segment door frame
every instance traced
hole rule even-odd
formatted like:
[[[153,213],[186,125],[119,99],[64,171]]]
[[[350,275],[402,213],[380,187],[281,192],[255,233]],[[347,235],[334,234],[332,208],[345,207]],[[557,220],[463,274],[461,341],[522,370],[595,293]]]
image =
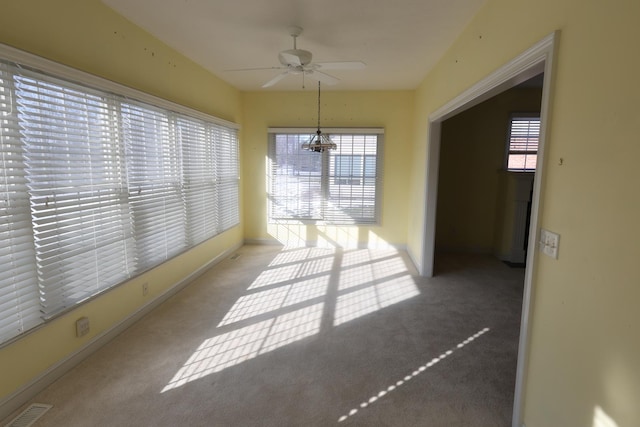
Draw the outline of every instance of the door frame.
[[[535,174],[531,211],[522,308],[512,423],[513,427],[521,426],[522,419],[522,409],[530,329],[531,306],[533,293],[532,280],[539,254],[536,250],[540,220],[542,182],[544,177],[545,151],[552,84],[554,80],[554,59],[559,32],[557,31],[547,36],[518,56],[434,112],[429,117],[427,136],[428,141],[424,215],[423,220],[422,258],[419,269],[422,276],[432,277],[434,272],[435,238],[437,198],[441,139],[441,126],[443,121],[527,80],[536,75],[544,72],[540,117],[541,121],[537,164]]]

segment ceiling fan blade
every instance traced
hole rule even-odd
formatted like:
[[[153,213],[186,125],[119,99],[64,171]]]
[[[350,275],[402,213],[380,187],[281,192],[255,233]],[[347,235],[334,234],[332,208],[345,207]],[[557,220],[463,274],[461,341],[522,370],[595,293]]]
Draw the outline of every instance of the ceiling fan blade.
[[[282,73],[275,76],[275,77],[264,84],[261,86],[264,88],[270,87],[274,85],[287,76],[288,72],[289,71],[286,71]]]
[[[337,69],[350,70],[362,69],[366,68],[366,63],[359,61],[342,61],[340,62],[323,62],[313,63],[318,67],[315,69],[330,70],[339,70]]]
[[[338,83],[340,81],[339,79],[335,77],[317,70],[313,70],[308,74],[313,78],[314,78],[322,83],[330,85],[334,85]]]
[[[247,71],[267,70],[282,69],[286,69],[286,67],[257,67],[255,68],[250,68],[232,69],[228,69],[222,70],[225,72]]]

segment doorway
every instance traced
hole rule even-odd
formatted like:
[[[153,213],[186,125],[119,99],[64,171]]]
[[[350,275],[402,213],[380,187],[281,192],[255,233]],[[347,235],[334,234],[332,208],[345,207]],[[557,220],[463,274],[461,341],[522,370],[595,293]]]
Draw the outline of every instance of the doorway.
[[[436,257],[434,271],[438,274],[438,254],[457,253],[492,255],[512,267],[524,267],[533,183],[535,171],[540,109],[544,74],[540,74],[442,122],[441,143],[439,165],[435,244]]]
[[[521,423],[522,400],[525,378],[526,359],[530,325],[530,307],[532,299],[532,273],[535,268],[538,254],[535,250],[538,230],[540,225],[539,208],[541,193],[541,182],[544,175],[544,150],[551,89],[550,83],[553,79],[553,57],[558,33],[552,33],[507,64],[437,110],[429,118],[427,160],[422,248],[422,257],[419,267],[420,273],[424,276],[431,277],[434,273],[435,239],[439,167],[440,158],[442,122],[476,105],[541,73],[545,75],[542,90],[542,98],[540,116],[540,133],[537,166],[532,195],[528,245],[526,260],[525,276],[515,389],[512,425],[516,427]]]

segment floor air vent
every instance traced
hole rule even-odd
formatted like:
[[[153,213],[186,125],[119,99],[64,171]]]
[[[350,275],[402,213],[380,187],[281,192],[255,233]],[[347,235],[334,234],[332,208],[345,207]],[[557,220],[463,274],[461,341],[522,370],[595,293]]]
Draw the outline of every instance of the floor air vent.
[[[241,256],[241,254],[239,253],[237,253],[233,255],[229,258],[232,260],[234,260]]]
[[[50,409],[53,405],[35,403],[31,405],[4,427],[29,427],[34,423]]]

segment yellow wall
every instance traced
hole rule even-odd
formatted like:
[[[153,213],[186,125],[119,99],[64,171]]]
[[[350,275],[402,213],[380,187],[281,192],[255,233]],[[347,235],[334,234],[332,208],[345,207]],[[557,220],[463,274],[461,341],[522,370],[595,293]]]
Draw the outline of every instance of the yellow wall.
[[[22,0],[2,2],[0,17],[0,42],[81,70],[233,122],[240,122],[240,98],[237,90],[162,43],[143,30],[123,18],[98,0]]]
[[[508,176],[500,173],[504,168],[506,146],[510,115],[517,112],[527,112],[540,113],[541,88],[513,88],[494,97],[443,122],[442,126],[436,228],[436,251],[467,251],[483,253],[501,253],[501,248],[495,243],[502,240],[502,226],[495,218],[500,215],[505,219],[503,213],[506,203],[499,189]]]
[[[383,167],[383,204],[381,225],[369,227],[342,227],[297,225],[267,226],[266,162],[267,150],[267,128],[272,127],[317,127],[317,89],[295,92],[252,92],[243,94],[244,122],[242,152],[244,172],[243,176],[245,237],[250,240],[274,239],[300,243],[307,240],[350,247],[365,244],[371,247],[405,244],[407,231],[406,208],[408,201],[409,170],[412,123],[413,91],[366,92],[337,92],[323,91],[321,95],[321,127],[373,127],[384,128]]]
[[[524,420],[527,427],[595,427],[594,414],[602,409],[619,427],[640,425],[640,337],[636,329],[640,322],[640,271],[637,266],[640,255],[640,200],[635,165],[640,157],[640,84],[640,55],[636,54],[640,37],[640,3],[636,0],[595,1],[561,0],[519,1],[509,0],[489,0],[419,87],[416,96],[416,128],[413,152],[408,243],[416,258],[420,258],[421,221],[424,210],[425,163],[427,144],[427,118],[429,114],[555,30],[561,30],[550,115],[546,173],[542,178],[542,226],[561,234],[558,261],[541,255],[533,278],[532,332],[530,338],[524,402]]]
[[[0,42],[44,57],[237,123],[241,120],[240,95],[236,90],[170,49],[107,8],[98,0],[60,0],[52,1],[22,0],[3,3],[0,15]],[[119,323],[145,304],[226,250],[242,243],[242,227],[236,227],[151,271],[60,317],[0,350],[0,401],[57,363],[80,349],[92,339]],[[75,320],[87,315],[91,323],[91,333],[81,338],[75,338]],[[149,283],[149,295],[143,298],[141,288],[143,282]]]

